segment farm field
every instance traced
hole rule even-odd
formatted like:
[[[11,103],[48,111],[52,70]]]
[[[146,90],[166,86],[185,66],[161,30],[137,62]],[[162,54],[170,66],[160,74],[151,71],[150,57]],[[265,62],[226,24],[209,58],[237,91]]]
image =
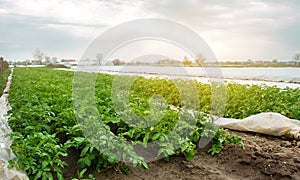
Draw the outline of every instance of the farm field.
[[[211,107],[211,89],[209,85],[190,81],[176,80],[177,83],[188,89],[191,83],[196,83],[199,105],[195,107],[186,105],[195,98],[188,95],[188,102],[182,102],[180,94],[173,81],[162,79],[147,79],[140,77],[136,79],[130,90],[129,105],[123,113],[117,112],[112,99],[112,85],[115,75],[98,74],[95,85],[95,103],[104,125],[103,131],[109,130],[123,141],[126,140],[142,146],[156,140],[159,147],[157,156],[162,155],[166,158],[154,162],[148,163],[129,147],[127,153],[116,152],[116,157],[102,155],[85,137],[81,130],[74,112],[74,99],[72,95],[74,72],[68,71],[60,71],[49,68],[15,68],[12,83],[9,93],[9,102],[11,106],[9,125],[14,132],[9,135],[13,140],[12,148],[16,156],[16,160],[9,162],[26,171],[30,179],[52,179],[90,178],[101,179],[197,179],[202,178],[225,179],[235,179],[246,178],[250,179],[273,178],[295,179],[300,176],[299,166],[300,162],[300,143],[294,140],[276,138],[252,133],[232,132],[223,129],[205,128],[212,125],[207,122]],[[226,86],[226,103],[224,116],[231,118],[243,118],[261,112],[277,112],[294,119],[300,119],[300,90],[288,88],[282,89],[261,85],[243,85],[231,83]],[[148,124],[143,124],[143,118],[152,113],[149,100],[155,94],[160,94],[168,105],[164,115],[160,117],[153,116]],[[203,136],[212,136],[212,129],[216,131],[210,144],[202,149],[197,147],[199,138]],[[96,117],[79,117],[79,119],[92,119],[91,124],[81,127],[86,130],[90,130]],[[129,123],[147,127],[143,128],[124,122],[124,117],[132,117],[132,112],[142,118],[129,118]],[[190,133],[187,140],[182,142],[182,132],[189,130]],[[181,116],[185,117],[187,121],[192,121],[193,126],[180,121]],[[132,162],[124,164],[117,159],[121,157]],[[193,117],[184,107],[194,108]],[[117,142],[104,139],[106,143],[116,146]],[[88,73],[82,73],[82,77],[89,77]],[[86,102],[83,100],[80,106],[84,106]],[[181,131],[171,131],[175,127]],[[99,145],[100,149],[109,147]],[[125,83],[127,77],[122,77]],[[167,136],[172,132],[172,137]]]

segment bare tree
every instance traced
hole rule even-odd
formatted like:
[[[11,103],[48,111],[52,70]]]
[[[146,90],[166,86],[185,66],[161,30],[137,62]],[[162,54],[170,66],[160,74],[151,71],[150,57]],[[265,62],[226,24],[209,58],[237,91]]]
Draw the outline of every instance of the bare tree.
[[[57,63],[57,57],[52,57],[51,60],[52,63]]]
[[[272,63],[277,64],[278,62],[278,60],[277,59],[273,59],[272,62]]]
[[[47,63],[50,63],[50,57],[48,56],[43,57],[45,58],[45,62]]]
[[[111,62],[115,65],[113,66],[118,66],[124,64],[124,62],[122,62],[122,61],[118,59],[115,59]]]
[[[38,60],[42,61],[45,56],[45,54],[38,49],[36,49],[33,53],[33,57],[37,60]]]
[[[191,66],[192,63],[187,56],[184,56],[183,63],[184,66]]]
[[[99,65],[101,65],[103,60],[103,54],[102,53],[98,53],[96,56],[96,58],[98,61]]]
[[[298,63],[296,62],[300,60],[300,53],[296,53],[293,58],[295,62],[295,65]]]
[[[195,59],[196,63],[198,66],[202,66],[206,59],[204,55],[200,53],[198,54],[197,54]]]

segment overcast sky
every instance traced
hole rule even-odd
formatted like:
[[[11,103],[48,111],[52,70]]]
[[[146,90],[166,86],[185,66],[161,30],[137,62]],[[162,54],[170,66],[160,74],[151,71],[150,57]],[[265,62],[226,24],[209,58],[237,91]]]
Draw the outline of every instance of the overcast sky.
[[[275,58],[281,60],[291,60],[295,52],[300,52],[300,0],[294,0],[224,0],[165,0],[157,1],[127,0],[55,0],[48,1],[42,0],[28,0],[24,1],[18,0],[0,0],[0,55],[9,60],[33,59],[32,53],[37,48],[44,52],[50,57],[55,56],[59,58],[72,58],[79,59],[84,51],[93,40],[104,31],[120,23],[141,18],[163,18],[184,24],[199,34],[209,45],[219,60],[235,60],[258,59],[271,60]]]

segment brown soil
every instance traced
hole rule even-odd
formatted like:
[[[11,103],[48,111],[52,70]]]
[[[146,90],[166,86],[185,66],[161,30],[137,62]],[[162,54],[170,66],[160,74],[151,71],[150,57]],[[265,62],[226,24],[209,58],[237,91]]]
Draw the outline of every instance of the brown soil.
[[[108,169],[100,173],[91,172],[97,180],[100,179],[125,179],[129,180],[152,179],[169,179],[173,180],[180,179],[184,180],[193,179],[197,180],[202,179],[277,179],[300,179],[300,141],[284,139],[280,138],[252,133],[248,133],[236,132],[243,140],[245,147],[244,151],[235,145],[226,145],[224,150],[220,154],[213,156],[207,154],[207,149],[200,149],[198,153],[193,160],[187,161],[182,157],[172,157],[168,163],[162,160],[154,162],[148,164],[149,168],[147,171],[140,168],[134,168],[130,167],[128,174],[123,174],[119,171],[112,169]],[[65,175],[75,177],[77,176],[76,171],[70,169],[65,171]],[[76,165],[72,163],[73,167]]]

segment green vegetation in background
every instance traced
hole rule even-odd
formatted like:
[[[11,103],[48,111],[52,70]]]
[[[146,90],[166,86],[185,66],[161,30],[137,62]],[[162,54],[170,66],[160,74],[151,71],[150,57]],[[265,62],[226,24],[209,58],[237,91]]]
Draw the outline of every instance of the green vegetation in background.
[[[3,91],[5,87],[5,85],[7,81],[9,75],[11,71],[10,69],[6,69],[8,70],[4,71],[3,75],[0,75],[0,97],[3,93]]]
[[[226,90],[226,97],[227,99],[225,113],[224,117],[241,119],[249,116],[263,112],[276,112],[286,116],[290,118],[300,120],[300,88],[294,89],[288,87],[281,89],[276,87],[272,87],[265,85],[250,85],[232,84],[228,84]]]
[[[8,64],[4,59],[3,57],[0,57],[0,97],[3,93],[3,91],[8,77],[10,73],[9,65]]]
[[[72,87],[74,72],[56,70],[49,68],[15,68],[10,91],[9,102],[11,106],[9,124],[13,131],[9,136],[14,140],[11,147],[16,156],[15,161],[10,161],[11,165],[15,165],[19,168],[26,171],[31,179],[51,179],[55,177],[63,180],[62,168],[69,166],[61,159],[74,158],[68,156],[68,151],[75,148],[79,153],[78,165],[82,168],[81,172],[85,172],[87,168],[95,168],[100,172],[104,169],[111,167],[125,172],[129,169],[115,157],[107,157],[103,155],[95,148],[90,143],[82,134],[81,128],[92,128],[88,126],[79,126],[75,117],[72,98]],[[182,104],[178,91],[170,80],[137,78],[130,90],[130,109],[142,117],[150,113],[149,98],[154,94],[159,94],[165,98],[168,104],[173,106],[177,109],[167,108],[164,116],[159,122],[154,118],[151,127],[143,128],[125,123],[120,116],[131,117],[130,112],[126,111],[120,115],[115,111],[111,98],[111,86],[115,76],[100,74],[97,77],[95,92],[95,99],[98,111],[107,129],[112,132],[121,139],[143,146],[150,142],[157,141],[160,148],[158,154],[164,155],[166,160],[173,155],[184,155],[189,161],[196,153],[196,147],[200,137],[213,134],[212,130],[216,130],[213,140],[213,145],[209,153],[218,154],[226,143],[241,143],[241,139],[225,130],[216,128],[207,121],[207,115],[210,111],[211,92],[210,85],[197,83],[200,105],[193,114],[195,125],[190,127],[187,123],[180,123],[179,119],[180,115],[189,119],[191,115],[181,108]],[[299,110],[295,107],[300,107],[300,89],[279,89],[274,87],[241,85],[237,84],[230,84],[226,87],[227,101],[225,117],[242,118],[254,114],[267,111],[280,112],[291,118],[299,119]],[[147,169],[147,165],[140,156],[128,149],[131,154],[117,154],[130,159],[134,167],[138,165]],[[187,140],[183,140],[179,134],[188,129],[191,133]],[[179,130],[172,134],[170,139],[168,135],[176,124]],[[110,140],[104,139],[109,145],[103,147],[109,150]],[[191,83],[186,81],[178,80],[182,83]],[[176,149],[177,144],[180,148]],[[210,126],[212,128],[204,128]]]
[[[68,67],[62,64],[47,64],[46,67],[51,68],[71,68],[69,67]]]

